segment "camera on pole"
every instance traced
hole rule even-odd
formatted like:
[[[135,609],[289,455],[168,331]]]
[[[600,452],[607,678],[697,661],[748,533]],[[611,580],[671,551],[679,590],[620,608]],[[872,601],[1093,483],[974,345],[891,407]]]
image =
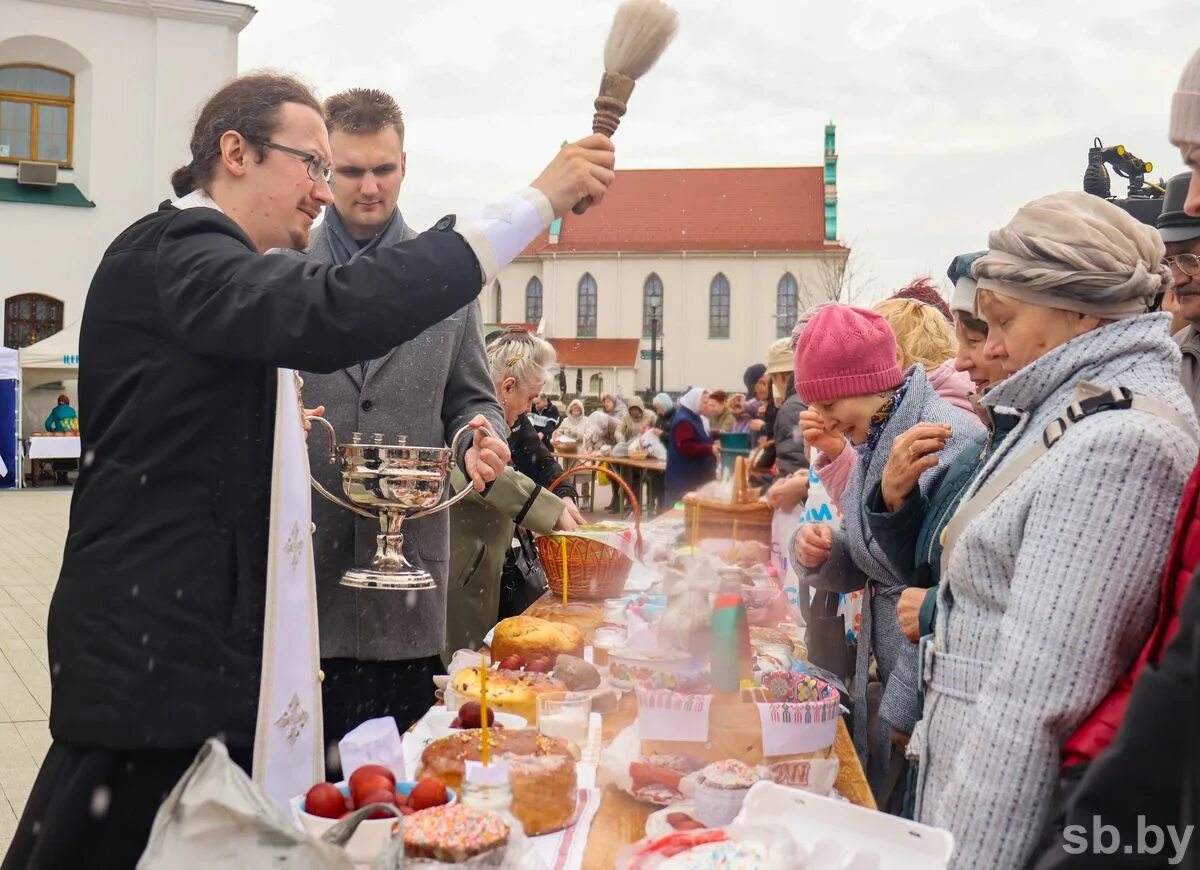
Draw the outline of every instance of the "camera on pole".
[[[1103,198],[1124,209],[1132,216],[1143,223],[1153,226],[1162,210],[1165,186],[1161,179],[1156,183],[1146,181],[1145,175],[1153,170],[1153,162],[1141,160],[1122,145],[1105,147],[1097,136],[1088,154],[1088,163],[1083,182],[1083,190],[1087,193]],[[1117,175],[1129,181],[1127,196],[1123,199],[1113,198],[1108,167]]]

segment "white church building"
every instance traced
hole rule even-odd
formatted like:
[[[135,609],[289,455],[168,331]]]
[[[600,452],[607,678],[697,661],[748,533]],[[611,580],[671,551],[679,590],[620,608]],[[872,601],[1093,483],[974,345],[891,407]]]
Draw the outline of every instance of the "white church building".
[[[823,166],[675,169],[620,169],[601,207],[558,220],[498,276],[482,297],[484,316],[491,323],[541,325],[543,335],[556,347],[562,378],[548,389],[554,394],[598,396],[611,391],[626,396],[652,388],[676,393],[692,386],[743,392],[742,373],[751,364],[765,361],[769,344],[792,331],[798,312],[815,303],[838,298],[849,251],[838,239],[835,127],[826,126]],[[650,373],[653,351],[660,355],[656,372]]]

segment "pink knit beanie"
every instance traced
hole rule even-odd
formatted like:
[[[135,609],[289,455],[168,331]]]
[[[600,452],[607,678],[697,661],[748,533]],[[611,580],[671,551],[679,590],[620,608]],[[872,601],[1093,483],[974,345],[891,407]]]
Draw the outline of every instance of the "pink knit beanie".
[[[896,340],[893,331],[885,319],[873,311],[833,303],[822,309],[806,326],[797,344],[795,354],[795,387],[802,401],[809,404],[884,391],[899,386],[905,378],[898,365]]]

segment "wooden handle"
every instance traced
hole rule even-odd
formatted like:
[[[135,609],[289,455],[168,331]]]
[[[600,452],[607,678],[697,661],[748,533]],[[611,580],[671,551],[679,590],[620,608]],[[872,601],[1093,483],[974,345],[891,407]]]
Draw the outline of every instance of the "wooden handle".
[[[595,110],[592,127],[594,133],[602,133],[610,138],[614,135],[627,108],[628,100],[634,88],[635,80],[620,74],[606,72],[602,78],[599,94],[594,103]],[[572,209],[573,214],[583,215],[593,203],[592,197],[588,196],[579,201]]]

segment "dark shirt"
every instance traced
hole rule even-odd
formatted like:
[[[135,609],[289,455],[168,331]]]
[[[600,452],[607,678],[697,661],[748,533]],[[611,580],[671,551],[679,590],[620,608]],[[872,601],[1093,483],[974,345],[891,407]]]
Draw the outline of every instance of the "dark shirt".
[[[522,414],[513,425],[509,440],[513,467],[543,487],[547,487],[564,473],[562,467],[554,458],[546,444],[539,438],[536,430],[526,415]],[[561,498],[578,499],[578,494],[568,479],[558,484],[552,491]]]

